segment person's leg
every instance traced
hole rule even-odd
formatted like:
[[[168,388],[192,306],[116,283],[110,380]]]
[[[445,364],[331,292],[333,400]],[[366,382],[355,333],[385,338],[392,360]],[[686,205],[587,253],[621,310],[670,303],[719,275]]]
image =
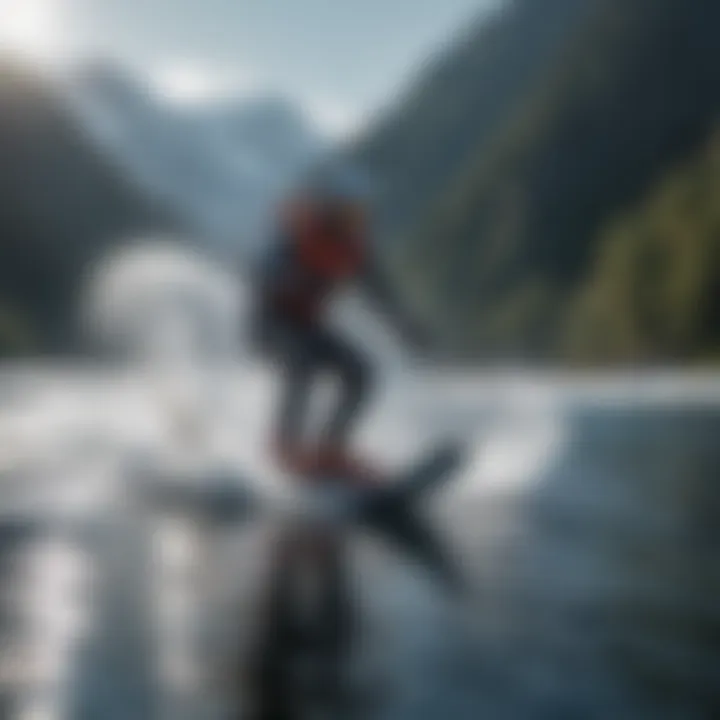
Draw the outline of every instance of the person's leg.
[[[302,444],[303,425],[306,413],[314,371],[313,363],[307,353],[298,351],[287,355],[283,360],[284,384],[281,397],[277,423],[276,440],[280,448],[286,451],[291,451]]]
[[[329,343],[325,340],[323,332],[312,326],[279,325],[276,329],[276,347],[278,351],[276,358],[281,365],[283,385],[278,413],[275,440],[280,458],[296,469],[302,467],[306,462],[312,462],[313,448],[308,448],[303,436],[313,381],[320,370],[326,368],[333,358],[329,350]]]
[[[307,407],[315,375],[320,371],[328,372],[340,381],[339,398],[320,437],[321,454],[343,458],[348,448],[348,441],[368,397],[371,384],[371,372],[369,364],[362,353],[336,334],[320,326],[296,327],[283,328],[284,337],[279,358],[283,365],[285,383],[280,406],[276,439],[280,456],[294,466],[302,466],[306,453],[303,438],[303,427],[307,413]]]
[[[371,368],[364,355],[348,342],[328,330],[317,330],[314,343],[315,355],[321,364],[323,370],[328,370],[340,380],[339,398],[324,430],[323,437],[324,444],[343,450],[347,447],[349,438],[369,397],[371,388]]]

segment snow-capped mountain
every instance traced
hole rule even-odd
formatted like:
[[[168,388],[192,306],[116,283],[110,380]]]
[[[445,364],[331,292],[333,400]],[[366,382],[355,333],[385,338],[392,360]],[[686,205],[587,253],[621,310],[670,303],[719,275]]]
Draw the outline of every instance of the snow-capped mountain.
[[[94,141],[107,152],[119,168],[154,201],[169,209],[192,233],[219,248],[251,249],[269,217],[271,208],[292,181],[316,159],[328,144],[296,107],[286,100],[275,98],[259,98],[218,102],[191,106],[179,106],[165,101],[135,78],[111,65],[96,64],[77,71],[65,85],[72,109]]]

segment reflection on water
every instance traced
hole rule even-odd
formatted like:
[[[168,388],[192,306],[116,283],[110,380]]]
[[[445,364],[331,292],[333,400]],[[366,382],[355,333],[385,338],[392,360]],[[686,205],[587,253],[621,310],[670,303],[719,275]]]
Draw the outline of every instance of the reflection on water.
[[[720,424],[718,408],[677,403],[635,407],[632,403],[622,407],[582,405],[568,409],[569,436],[563,453],[544,471],[531,492],[523,493],[516,513],[517,535],[502,551],[506,578],[496,586],[506,630],[496,634],[504,651],[514,648],[514,664],[509,676],[523,699],[523,716],[572,717],[716,717],[720,676],[720,616],[713,595],[720,579],[717,567],[719,495],[716,480],[720,457],[716,439]]]
[[[364,610],[365,630],[359,664],[382,700],[370,704],[372,717],[394,718],[710,718],[720,716],[720,630],[718,550],[720,546],[720,383],[710,378],[636,378],[632,380],[567,382],[518,376],[461,378],[417,376],[391,382],[362,439],[378,456],[400,465],[433,437],[459,433],[476,441],[473,456],[459,483],[433,507],[473,585],[476,597],[464,607],[451,606],[417,569],[363,541],[356,549],[357,593]],[[253,606],[264,547],[253,534],[218,533],[188,515],[159,518],[142,503],[142,480],[157,471],[175,479],[243,469],[258,479],[279,482],[262,463],[262,430],[272,402],[267,379],[242,371],[214,394],[197,377],[135,376],[58,376],[24,381],[25,392],[9,392],[0,415],[0,718],[223,718],[223,654],[253,623],[239,608]]]

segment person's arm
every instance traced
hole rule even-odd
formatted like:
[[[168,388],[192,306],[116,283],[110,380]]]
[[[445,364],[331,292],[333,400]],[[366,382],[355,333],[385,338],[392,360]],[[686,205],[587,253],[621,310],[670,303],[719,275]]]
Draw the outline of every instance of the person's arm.
[[[380,264],[377,259],[373,257],[367,262],[360,283],[361,289],[376,311],[385,318],[387,322],[395,328],[407,344],[417,349],[426,349],[429,344],[429,337],[427,332],[408,311],[406,306],[401,301],[397,292],[393,287],[384,268]]]
[[[279,303],[289,303],[299,292],[297,274],[295,270],[295,263],[290,245],[282,235],[277,235],[265,249],[256,268],[256,291],[263,300],[272,304]]]

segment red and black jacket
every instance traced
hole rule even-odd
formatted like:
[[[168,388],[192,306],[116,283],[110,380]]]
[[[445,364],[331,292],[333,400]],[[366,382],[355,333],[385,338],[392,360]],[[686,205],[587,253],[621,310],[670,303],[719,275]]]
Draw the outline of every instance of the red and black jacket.
[[[306,207],[296,206],[287,213],[275,240],[264,256],[258,273],[257,298],[263,316],[301,323],[314,323],[321,319],[324,307],[335,291],[351,284],[357,284],[368,291],[372,298],[391,316],[397,318],[397,306],[383,281],[373,257],[368,239],[364,232],[349,233],[341,230],[328,218]]]

